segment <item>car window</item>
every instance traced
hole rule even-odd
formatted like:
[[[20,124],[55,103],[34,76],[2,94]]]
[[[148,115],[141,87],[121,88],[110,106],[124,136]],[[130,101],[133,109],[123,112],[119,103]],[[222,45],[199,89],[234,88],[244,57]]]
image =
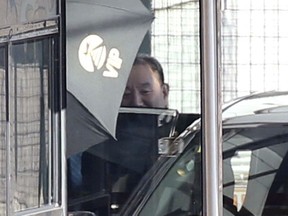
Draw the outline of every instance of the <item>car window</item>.
[[[241,215],[287,215],[287,213],[281,212],[270,214],[273,209],[277,210],[288,207],[284,200],[279,198],[286,198],[288,191],[284,189],[288,186],[286,182],[287,176],[285,173],[285,167],[287,167],[287,153],[288,147],[287,143],[288,139],[288,130],[287,126],[272,125],[268,126],[248,128],[239,130],[232,136],[228,139],[224,141],[223,146],[229,145],[233,145],[237,147],[223,152],[224,162],[224,195],[233,200],[233,204]],[[247,141],[239,144],[239,140],[245,140]],[[274,201],[280,199],[279,202]]]

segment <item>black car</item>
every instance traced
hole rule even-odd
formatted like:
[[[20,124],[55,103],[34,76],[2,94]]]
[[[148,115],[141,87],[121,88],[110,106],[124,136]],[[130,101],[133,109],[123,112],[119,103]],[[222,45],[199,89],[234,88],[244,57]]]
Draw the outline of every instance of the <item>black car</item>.
[[[223,148],[223,215],[228,216],[232,215],[243,216],[253,215],[257,216],[264,215],[288,215],[288,92],[268,92],[248,96],[236,100],[225,106],[223,110],[223,124],[222,128]],[[126,203],[120,215],[125,216],[129,215],[150,216],[172,216],[203,215],[202,184],[202,165],[201,123],[200,119],[191,125],[173,142],[171,146],[184,146],[184,149],[179,151],[172,155],[162,155],[142,180],[132,195]]]

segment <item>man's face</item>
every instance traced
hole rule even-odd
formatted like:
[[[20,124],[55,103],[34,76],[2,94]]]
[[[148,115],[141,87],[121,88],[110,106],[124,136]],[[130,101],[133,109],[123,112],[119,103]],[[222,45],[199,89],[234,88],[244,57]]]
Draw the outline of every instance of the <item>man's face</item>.
[[[164,108],[168,108],[168,86],[160,83],[157,72],[153,72],[148,64],[143,65],[139,64],[140,65],[133,65],[126,87],[121,104],[121,106],[132,107],[143,107]]]

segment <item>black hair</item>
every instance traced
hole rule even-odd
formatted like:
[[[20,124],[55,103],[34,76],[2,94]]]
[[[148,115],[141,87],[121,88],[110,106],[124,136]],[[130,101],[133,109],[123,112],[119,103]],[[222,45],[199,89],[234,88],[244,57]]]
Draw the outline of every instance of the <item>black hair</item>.
[[[155,58],[147,54],[138,54],[135,59],[133,65],[133,66],[135,65],[144,64],[148,64],[151,68],[152,70],[158,74],[161,84],[164,84],[164,76],[163,69],[159,61]]]

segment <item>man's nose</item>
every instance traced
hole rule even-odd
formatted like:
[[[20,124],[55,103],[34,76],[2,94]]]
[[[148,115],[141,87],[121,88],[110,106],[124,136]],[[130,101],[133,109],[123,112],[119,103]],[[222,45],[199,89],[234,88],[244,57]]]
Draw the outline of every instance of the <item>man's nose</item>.
[[[141,96],[140,93],[136,92],[135,91],[132,95],[131,104],[131,106],[141,107],[145,105],[144,104]]]

